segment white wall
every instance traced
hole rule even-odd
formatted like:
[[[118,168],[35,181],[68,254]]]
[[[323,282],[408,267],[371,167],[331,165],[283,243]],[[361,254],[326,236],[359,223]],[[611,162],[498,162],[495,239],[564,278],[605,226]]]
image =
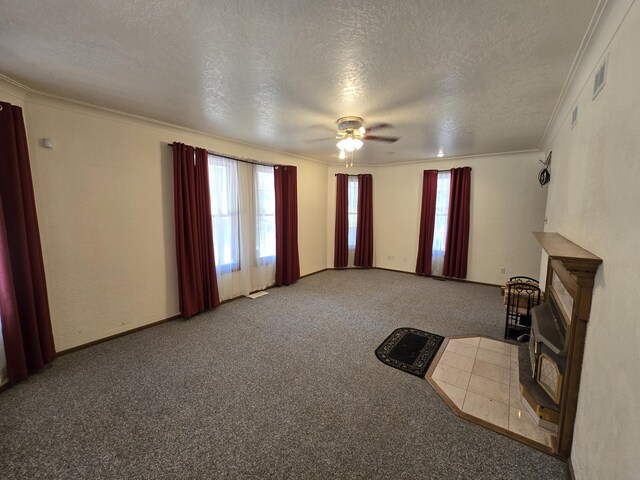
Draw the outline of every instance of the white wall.
[[[531,232],[543,230],[546,193],[536,181],[541,166],[538,162],[539,153],[518,153],[450,159],[442,159],[415,163],[368,168],[360,166],[352,168],[329,167],[327,191],[327,266],[333,266],[335,219],[335,173],[373,173],[374,229],[374,266],[415,273],[418,244],[423,171],[427,169],[447,169],[464,166],[472,166],[470,237],[467,280],[501,285],[509,276],[518,275],[537,276],[539,269],[539,250]],[[499,274],[503,266],[507,273]]]
[[[24,107],[25,93],[22,89],[0,78],[0,101],[7,102],[17,106]],[[0,327],[0,386],[8,382],[5,351],[2,335],[2,330]],[[0,326],[1,324],[1,317],[0,319]]]
[[[299,242],[301,275],[325,269],[326,207],[326,165],[284,154],[209,136],[203,134],[78,104],[27,91],[25,110],[36,202],[38,212],[56,349],[60,351],[177,315],[178,307],[174,232],[172,151],[166,144],[176,141],[203,147],[221,153],[273,163],[292,164],[298,166]],[[42,138],[52,138],[54,149],[45,149],[39,145]]]
[[[637,301],[640,284],[640,223],[638,213],[640,206],[640,57],[637,52],[640,41],[640,4],[631,0],[621,0],[607,5],[547,138],[544,148],[553,150],[550,187],[547,207],[548,231],[556,231],[602,258],[603,263],[597,274],[587,335],[572,455],[572,462],[577,479],[638,479],[640,436],[640,376],[637,371],[640,358],[640,326]],[[597,98],[592,100],[594,74],[605,54],[609,55],[606,85]],[[578,123],[572,130],[570,112],[577,103],[579,107]]]

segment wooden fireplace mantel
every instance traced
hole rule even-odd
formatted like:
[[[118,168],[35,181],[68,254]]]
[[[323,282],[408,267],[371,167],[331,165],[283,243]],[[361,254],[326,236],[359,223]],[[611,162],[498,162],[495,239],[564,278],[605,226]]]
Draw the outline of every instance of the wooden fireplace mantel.
[[[553,232],[533,232],[534,236],[551,259],[560,261],[569,272],[573,274],[595,274],[599,266],[602,262],[602,259],[583,248],[579,246],[557,233]]]
[[[566,365],[561,391],[558,434],[554,453],[566,458],[570,455],[572,444],[586,334],[588,320],[590,315],[594,278],[602,259],[555,232],[533,232],[534,236],[548,255],[547,276],[545,284],[545,301],[554,306],[554,311],[559,312],[557,295],[551,283],[555,274],[574,301],[572,311],[563,313],[566,327]]]

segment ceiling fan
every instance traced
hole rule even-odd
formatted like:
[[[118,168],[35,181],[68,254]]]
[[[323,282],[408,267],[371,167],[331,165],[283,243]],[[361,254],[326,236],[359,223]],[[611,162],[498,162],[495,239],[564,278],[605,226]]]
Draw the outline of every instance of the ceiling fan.
[[[371,135],[371,132],[386,128],[392,128],[393,126],[387,123],[377,123],[365,127],[363,119],[357,116],[347,116],[339,118],[336,122],[337,128],[335,137],[328,137],[306,141],[306,143],[311,143],[333,139],[338,139],[337,146],[340,150],[339,159],[345,159],[347,152],[353,154],[354,150],[359,150],[362,146],[364,140],[380,141],[390,143],[398,141],[400,137]]]

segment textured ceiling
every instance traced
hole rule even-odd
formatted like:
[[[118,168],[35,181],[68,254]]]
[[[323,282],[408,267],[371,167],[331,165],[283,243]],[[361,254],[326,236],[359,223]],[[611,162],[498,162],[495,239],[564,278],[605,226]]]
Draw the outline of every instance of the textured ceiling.
[[[332,135],[321,127],[335,128],[334,120],[343,115],[362,115],[366,123],[389,122],[396,127],[375,133],[402,137],[395,145],[369,142],[357,153],[358,163],[387,163],[432,158],[441,148],[450,156],[537,149],[598,0],[401,0],[391,1],[329,0],[227,0],[207,1],[118,0],[58,0],[51,2],[20,0],[0,1],[0,72],[36,89],[218,135],[338,164],[335,140],[306,144],[307,140]]]

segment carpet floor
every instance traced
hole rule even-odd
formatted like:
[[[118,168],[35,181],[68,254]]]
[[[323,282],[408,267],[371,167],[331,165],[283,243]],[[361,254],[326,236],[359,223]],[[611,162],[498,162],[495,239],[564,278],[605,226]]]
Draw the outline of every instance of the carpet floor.
[[[294,286],[269,289],[270,294],[255,300],[240,299],[188,320],[176,320],[57,358],[51,367],[0,394],[0,477],[9,479],[68,478],[223,478],[467,479],[566,479],[566,465],[559,460],[456,416],[425,380],[383,365],[373,352],[396,327],[409,326],[443,335],[484,335],[501,338],[505,316],[498,288],[438,280],[379,270],[354,271],[328,271],[302,279]]]

